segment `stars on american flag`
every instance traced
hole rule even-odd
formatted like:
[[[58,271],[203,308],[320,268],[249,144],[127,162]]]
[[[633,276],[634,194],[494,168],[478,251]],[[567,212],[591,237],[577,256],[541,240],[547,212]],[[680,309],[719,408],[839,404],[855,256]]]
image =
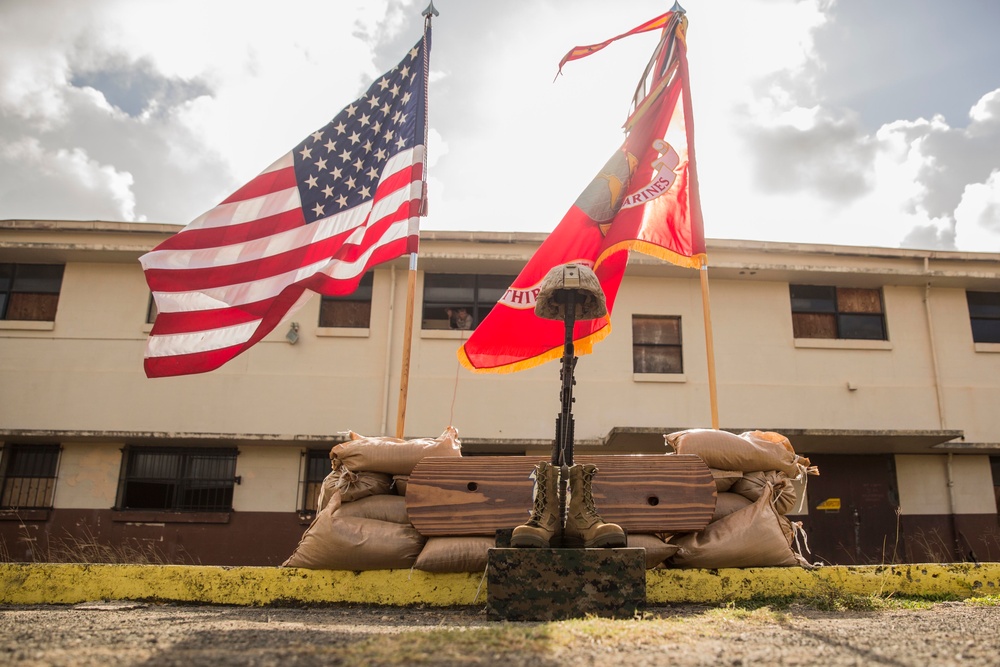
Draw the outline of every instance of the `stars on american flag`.
[[[423,81],[424,59],[419,42],[397,66],[375,81],[365,94],[347,106],[325,126],[310,135],[293,150],[295,174],[307,224],[367,202],[377,195],[379,181],[386,163],[393,155],[423,142]]]
[[[322,128],[312,133],[294,149],[295,175],[307,223],[332,215],[364,203],[377,196],[379,180],[387,161],[395,154],[423,142],[423,79],[424,61],[420,44],[416,44],[398,65],[374,82],[366,93],[345,108]]]

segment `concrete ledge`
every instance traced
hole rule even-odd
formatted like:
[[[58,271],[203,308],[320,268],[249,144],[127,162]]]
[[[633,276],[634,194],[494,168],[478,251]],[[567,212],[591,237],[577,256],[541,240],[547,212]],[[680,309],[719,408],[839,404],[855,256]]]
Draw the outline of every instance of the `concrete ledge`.
[[[713,603],[769,597],[812,597],[836,594],[966,598],[1000,594],[1000,563],[962,564],[919,564],[884,566],[831,566],[808,570],[795,567],[704,570],[653,570],[647,572],[647,604],[666,603]]]
[[[38,564],[0,563],[0,604],[72,604],[100,600],[128,600],[251,606],[348,603],[394,606],[424,605],[441,607],[486,604],[486,584],[482,573],[433,574],[415,570],[395,570],[358,572],[305,570],[292,568],[76,564]],[[1000,563],[978,564],[928,564],[850,567],[838,566],[807,570],[796,568],[760,568],[704,570],[651,570],[646,573],[646,604],[692,603],[713,604],[759,597],[799,596],[810,597],[835,594],[973,597],[1000,594]]]

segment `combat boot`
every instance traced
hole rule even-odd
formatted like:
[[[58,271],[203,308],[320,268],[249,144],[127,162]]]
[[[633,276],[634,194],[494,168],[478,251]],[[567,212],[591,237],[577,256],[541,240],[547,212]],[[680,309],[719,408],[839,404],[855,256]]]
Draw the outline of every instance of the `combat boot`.
[[[626,537],[622,528],[616,524],[604,522],[597,512],[593,497],[592,481],[598,470],[593,464],[578,464],[569,468],[569,497],[567,515],[563,538],[563,546],[580,548],[609,547],[626,547]]]
[[[559,468],[546,462],[539,462],[535,469],[534,500],[531,516],[527,523],[514,528],[511,539],[511,546],[517,548],[547,548],[557,546],[558,538],[561,528],[561,519],[559,511]]]

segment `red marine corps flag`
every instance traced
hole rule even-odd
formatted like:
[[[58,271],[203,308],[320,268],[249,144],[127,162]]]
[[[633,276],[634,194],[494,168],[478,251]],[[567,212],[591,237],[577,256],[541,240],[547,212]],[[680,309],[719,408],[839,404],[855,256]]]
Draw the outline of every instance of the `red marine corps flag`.
[[[425,180],[426,88],[430,32],[429,20],[423,37],[396,66],[373,83],[367,92],[228,198],[139,259],[158,311],[147,345],[144,366],[149,378],[211,372],[255,344],[308,300],[312,291],[331,296],[352,293],[369,267],[416,251]]]
[[[462,365],[475,372],[516,372],[562,356],[565,331],[562,322],[535,317],[533,310],[540,283],[551,267],[572,262],[593,266],[607,298],[608,317],[575,323],[574,348],[577,354],[591,353],[593,344],[610,333],[610,313],[627,264],[629,250],[639,251],[682,266],[700,268],[707,262],[696,178],[691,107],[686,56],[685,32],[687,23],[683,10],[669,12],[607,42],[573,49],[560,64],[592,54],[618,38],[663,27],[662,38],[644,73],[626,126],[628,138],[579,197],[499,301],[458,352]]]

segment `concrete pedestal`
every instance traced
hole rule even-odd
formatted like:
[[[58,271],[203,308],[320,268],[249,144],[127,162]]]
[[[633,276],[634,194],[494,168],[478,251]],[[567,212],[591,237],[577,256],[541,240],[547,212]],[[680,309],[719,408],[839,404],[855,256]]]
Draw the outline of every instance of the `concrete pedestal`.
[[[492,620],[525,621],[545,621],[578,618],[590,615],[613,618],[631,618],[644,605],[646,589],[644,548],[590,549],[530,549],[496,548],[488,551],[488,572],[487,617]]]

